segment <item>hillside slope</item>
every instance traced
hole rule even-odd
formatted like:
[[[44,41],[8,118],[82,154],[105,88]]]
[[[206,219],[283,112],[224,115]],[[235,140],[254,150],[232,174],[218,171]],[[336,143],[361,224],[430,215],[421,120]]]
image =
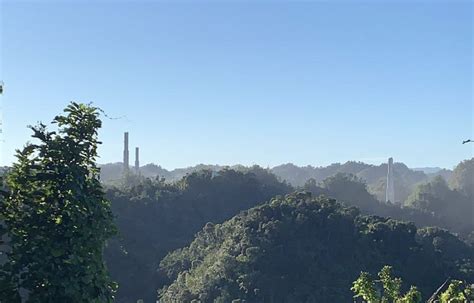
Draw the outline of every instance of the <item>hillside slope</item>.
[[[224,223],[216,225],[208,223],[189,246],[169,254],[161,263],[161,268],[174,282],[161,290],[161,302],[189,302],[195,299],[204,302],[229,302],[238,299],[248,302],[350,302],[352,298],[350,290],[351,283],[361,271],[374,272],[385,264],[391,264],[408,284],[418,285],[425,296],[431,292],[448,277],[474,281],[474,269],[472,265],[473,249],[447,232],[433,228],[417,230],[413,224],[377,217],[360,216],[357,208],[347,208],[333,200],[322,197],[313,199],[309,193],[305,192],[274,198],[268,203],[243,212]]]

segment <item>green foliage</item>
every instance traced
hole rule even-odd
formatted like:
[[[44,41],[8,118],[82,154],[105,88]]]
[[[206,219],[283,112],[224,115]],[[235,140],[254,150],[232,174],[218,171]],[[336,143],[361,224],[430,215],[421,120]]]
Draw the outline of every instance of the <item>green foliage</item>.
[[[443,292],[439,297],[440,303],[457,303],[474,302],[474,285],[468,285],[467,283],[457,280],[451,281],[451,282],[446,291]]]
[[[430,182],[418,185],[412,194],[410,195],[405,203],[408,207],[429,213],[443,222],[442,226],[461,233],[465,236],[474,230],[474,222],[472,219],[472,211],[474,207],[474,200],[466,195],[464,191],[450,189],[446,181],[441,176],[437,176]],[[471,174],[471,179],[473,178]]]
[[[237,300],[252,302],[349,302],[352,296],[348,287],[362,269],[371,272],[390,262],[402,270],[398,273],[412,284],[418,284],[421,293],[428,294],[439,284],[443,276],[449,276],[473,279],[474,275],[450,266],[451,257],[441,252],[435,252],[431,246],[420,245],[416,227],[412,224],[376,217],[360,216],[356,208],[346,208],[334,200],[323,197],[313,198],[307,191],[275,198],[270,202],[243,212],[222,224],[208,224],[196,235],[195,239],[189,246],[169,254],[162,261],[159,268],[174,281],[160,291],[160,302],[189,302],[196,300],[203,302],[231,302]],[[401,280],[390,278],[390,273],[384,270],[379,278],[384,281],[386,295],[393,297],[397,296],[398,302],[416,302],[419,290],[413,289],[404,295],[399,295]],[[471,259],[474,252],[468,246],[459,259]],[[370,297],[373,293],[370,289],[365,294]],[[367,283],[368,279],[360,281],[361,286]]]
[[[367,183],[370,193],[376,195],[380,201],[385,201],[385,196],[387,165],[385,163],[378,166],[353,161],[349,161],[342,164],[338,163],[332,164],[326,167],[314,167],[310,166],[300,167],[290,163],[277,166],[269,170],[275,175],[296,187],[302,186],[311,179],[320,182],[339,173],[348,174],[352,174],[363,180]],[[176,181],[188,174],[202,170],[209,170],[216,172],[228,168],[238,171],[246,172],[247,168],[240,165],[230,166],[206,165],[200,164],[196,166],[176,169],[169,171],[159,166],[152,164],[148,164],[140,168],[140,173],[144,176],[153,178],[157,176],[163,177],[170,181]],[[403,202],[413,189],[417,183],[428,181],[429,176],[422,172],[412,170],[402,163],[395,163],[395,188],[397,195],[397,200]],[[113,183],[120,178],[122,171],[122,163],[111,163],[103,166],[101,173],[101,180],[107,183]],[[436,174],[450,175],[450,171],[441,171]]]
[[[113,278],[117,280],[121,286],[117,294],[117,302],[134,302],[141,297],[146,302],[156,302],[156,290],[170,281],[163,273],[157,271],[160,262],[167,253],[187,245],[191,242],[197,232],[209,222],[220,223],[230,218],[241,211],[259,204],[277,195],[285,194],[293,190],[290,186],[279,181],[274,175],[259,167],[254,167],[246,171],[238,171],[227,169],[216,172],[205,170],[192,173],[173,183],[166,182],[163,178],[141,180],[120,188],[110,188],[107,195],[112,202],[112,206],[120,231],[120,237],[112,241],[106,251],[106,260]]]
[[[427,226],[436,226],[448,229],[461,235],[464,239],[468,239],[470,234],[474,229],[474,224],[472,217],[473,202],[459,192],[451,190],[448,186],[445,180],[440,177],[435,177],[432,182],[419,185],[407,201],[408,206],[401,206],[380,202],[372,195],[368,192],[366,184],[357,176],[339,173],[318,183],[313,178],[305,184],[304,189],[309,191],[316,195],[324,194],[334,198],[348,206],[355,206],[359,208],[362,213],[381,216],[390,217],[400,220],[414,222],[418,227]]]
[[[380,280],[373,280],[368,272],[362,272],[357,280],[353,282],[353,285],[351,289],[354,293],[354,298],[360,298],[364,300],[364,302],[371,303],[421,303],[421,293],[416,289],[418,288],[412,286],[406,294],[401,295],[402,280],[399,278],[392,278],[392,266],[384,266],[378,274]]]
[[[272,172],[284,180],[286,180],[295,186],[303,186],[308,180],[313,179],[317,182],[321,182],[325,179],[332,177],[339,173],[356,176],[362,180],[367,184],[370,193],[375,195],[381,201],[385,201],[385,197],[387,166],[386,162],[378,166],[352,161],[341,164],[337,162],[326,167],[313,167],[311,166],[299,167],[292,164],[285,164],[272,168]],[[418,182],[428,181],[428,176],[422,172],[412,170],[402,163],[395,163],[394,183],[398,201],[404,201]]]
[[[220,223],[232,217],[240,211],[254,206],[274,196],[292,191],[291,187],[281,182],[269,171],[258,167],[227,169],[211,166],[199,166],[191,168],[167,171],[157,166],[149,165],[142,168],[142,176],[157,174],[166,177],[167,183],[161,178],[153,180],[131,175],[117,188],[110,187],[108,192],[121,232],[120,237],[111,242],[106,252],[106,259],[112,275],[121,285],[117,295],[117,302],[131,302],[144,297],[146,303],[155,299],[155,290],[170,282],[164,274],[156,271],[162,258],[168,253],[178,248],[188,245],[195,235],[207,222]],[[325,168],[318,168],[314,179],[309,180],[304,188],[317,196],[321,194],[335,198],[347,206],[357,206],[361,213],[389,217],[399,220],[414,222],[418,226],[436,226],[447,228],[465,237],[469,236],[469,231],[465,227],[472,221],[466,220],[461,222],[440,212],[436,212],[417,206],[403,206],[387,204],[379,201],[370,193],[365,182],[377,182],[379,177],[386,178],[386,165],[378,167],[349,162],[341,165],[335,165]],[[437,230],[438,235],[432,237],[425,233],[427,237],[416,235],[427,247],[427,251],[433,251],[432,261],[438,257],[434,251],[440,249],[444,260],[434,268],[448,267],[466,271],[470,268],[469,262],[464,262],[455,251],[458,250],[460,241],[448,233]],[[399,183],[406,179],[406,184],[413,184],[423,179],[423,173],[411,171],[402,164],[396,164]],[[399,249],[389,241],[380,242],[395,251]],[[193,170],[197,170],[177,181],[169,182]],[[421,275],[413,271],[414,280],[418,281]],[[312,174],[294,176],[305,180]],[[384,228],[385,222],[373,230],[383,234],[378,228]],[[452,249],[441,243],[452,243],[456,249]],[[356,175],[336,173],[340,171],[354,172]],[[117,164],[116,173],[120,175],[121,165]],[[410,235],[417,234],[412,228]],[[207,168],[210,170],[198,170],[200,168]],[[299,175],[300,169],[294,172]],[[463,215],[470,213],[465,211]]]
[[[364,181],[356,176],[351,174],[339,173],[335,175],[327,178],[321,182],[321,186],[326,190],[330,196],[335,198],[340,201],[350,205],[356,206],[362,209],[368,209],[379,204],[375,197],[367,191],[367,187]]]
[[[474,195],[474,158],[463,161],[456,166],[453,172],[449,181],[450,185],[452,188],[461,192],[467,196],[473,201]]]
[[[361,298],[367,302],[371,303],[375,303],[379,300],[375,283],[368,272],[362,272],[357,280],[353,282],[353,285],[351,289],[355,294],[354,298]]]
[[[459,193],[451,191],[446,181],[440,176],[434,177],[434,179],[427,183],[420,184],[408,198],[405,203],[406,204],[417,208],[435,212],[443,209],[449,206],[449,202],[452,200],[456,201],[460,199]]]
[[[384,294],[386,297],[388,301],[395,301],[399,299],[401,286],[402,286],[402,282],[400,278],[392,278],[391,273],[392,268],[389,266],[384,266],[378,275],[383,286]]]
[[[10,275],[11,265],[6,256],[6,254],[8,251],[8,235],[6,227],[4,223],[4,218],[0,212],[0,295],[0,302],[19,302],[20,300],[19,294],[16,286],[12,278],[14,278]],[[4,190],[3,178],[0,176],[0,209],[3,209],[5,206],[5,197],[6,193]]]
[[[354,298],[358,298],[367,303],[417,303],[422,302],[422,298],[421,294],[415,286],[411,286],[409,290],[402,296],[400,291],[403,281],[399,278],[393,278],[391,272],[392,266],[384,266],[378,275],[380,280],[373,280],[369,273],[362,272],[357,280],[353,282],[351,290],[355,293]],[[474,286],[458,280],[452,280],[447,288],[444,292],[439,293],[439,291],[435,292],[429,302],[450,303],[461,303],[472,302],[474,299]]]
[[[109,203],[105,198],[101,185],[98,180],[99,170],[95,164],[98,143],[97,132],[101,125],[97,108],[82,104],[72,103],[64,110],[65,114],[55,117],[52,123],[58,126],[58,132],[49,132],[43,124],[32,128],[37,144],[27,144],[23,150],[17,152],[17,160],[6,178],[9,192],[0,211],[9,232],[11,250],[8,254],[8,275],[15,283],[16,289],[25,289],[27,302],[112,302],[116,284],[110,281],[102,257],[105,241],[116,232]]]

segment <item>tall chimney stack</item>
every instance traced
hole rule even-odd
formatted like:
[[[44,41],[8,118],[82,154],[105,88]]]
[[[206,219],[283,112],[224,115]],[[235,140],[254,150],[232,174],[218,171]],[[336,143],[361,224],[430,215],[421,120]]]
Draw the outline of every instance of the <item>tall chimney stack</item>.
[[[135,150],[135,170],[138,175],[139,173],[139,147],[136,147]]]
[[[129,134],[130,133],[126,132],[124,134],[124,146],[123,157],[123,161],[124,171],[128,171],[129,167]]]
[[[395,202],[395,191],[394,186],[393,167],[393,158],[389,158],[388,161],[387,183],[386,186],[386,202],[396,203]]]

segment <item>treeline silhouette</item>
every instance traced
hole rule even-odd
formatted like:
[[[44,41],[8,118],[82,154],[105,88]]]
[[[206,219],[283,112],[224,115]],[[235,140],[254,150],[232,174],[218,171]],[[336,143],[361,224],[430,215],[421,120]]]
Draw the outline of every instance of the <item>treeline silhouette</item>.
[[[385,201],[386,180],[387,172],[387,164],[373,165],[355,161],[348,161],[344,163],[335,163],[328,166],[315,167],[311,166],[297,166],[291,163],[280,165],[267,169],[280,179],[296,187],[304,186],[310,180],[314,180],[320,182],[339,173],[355,175],[366,183],[368,191],[381,201]],[[427,182],[438,176],[442,176],[447,182],[454,178],[452,170],[437,168],[423,168],[423,171],[408,168],[404,163],[394,163],[394,183],[397,203],[404,203],[408,197],[413,191],[417,185]],[[156,164],[147,164],[139,168],[140,176],[154,178],[158,176],[165,179],[170,182],[178,181],[188,174],[203,170],[209,170],[217,172],[223,169],[231,169],[239,171],[245,171],[251,168],[241,165],[226,166],[201,164],[190,167],[168,170]],[[101,165],[101,179],[105,184],[118,185],[122,181],[123,173],[123,163],[109,163]]]

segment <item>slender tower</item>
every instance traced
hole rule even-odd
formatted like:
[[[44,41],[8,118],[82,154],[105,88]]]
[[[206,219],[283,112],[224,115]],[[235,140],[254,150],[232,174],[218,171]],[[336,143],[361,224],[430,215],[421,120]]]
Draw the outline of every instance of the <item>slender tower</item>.
[[[388,161],[388,170],[387,174],[386,191],[386,202],[395,203],[395,192],[394,187],[393,168],[393,158],[389,158]]]
[[[128,150],[129,144],[129,134],[130,133],[126,132],[124,134],[124,143],[123,160],[124,172],[128,171],[129,167],[129,148]]]
[[[135,150],[135,170],[136,174],[139,174],[139,147],[136,147]]]

